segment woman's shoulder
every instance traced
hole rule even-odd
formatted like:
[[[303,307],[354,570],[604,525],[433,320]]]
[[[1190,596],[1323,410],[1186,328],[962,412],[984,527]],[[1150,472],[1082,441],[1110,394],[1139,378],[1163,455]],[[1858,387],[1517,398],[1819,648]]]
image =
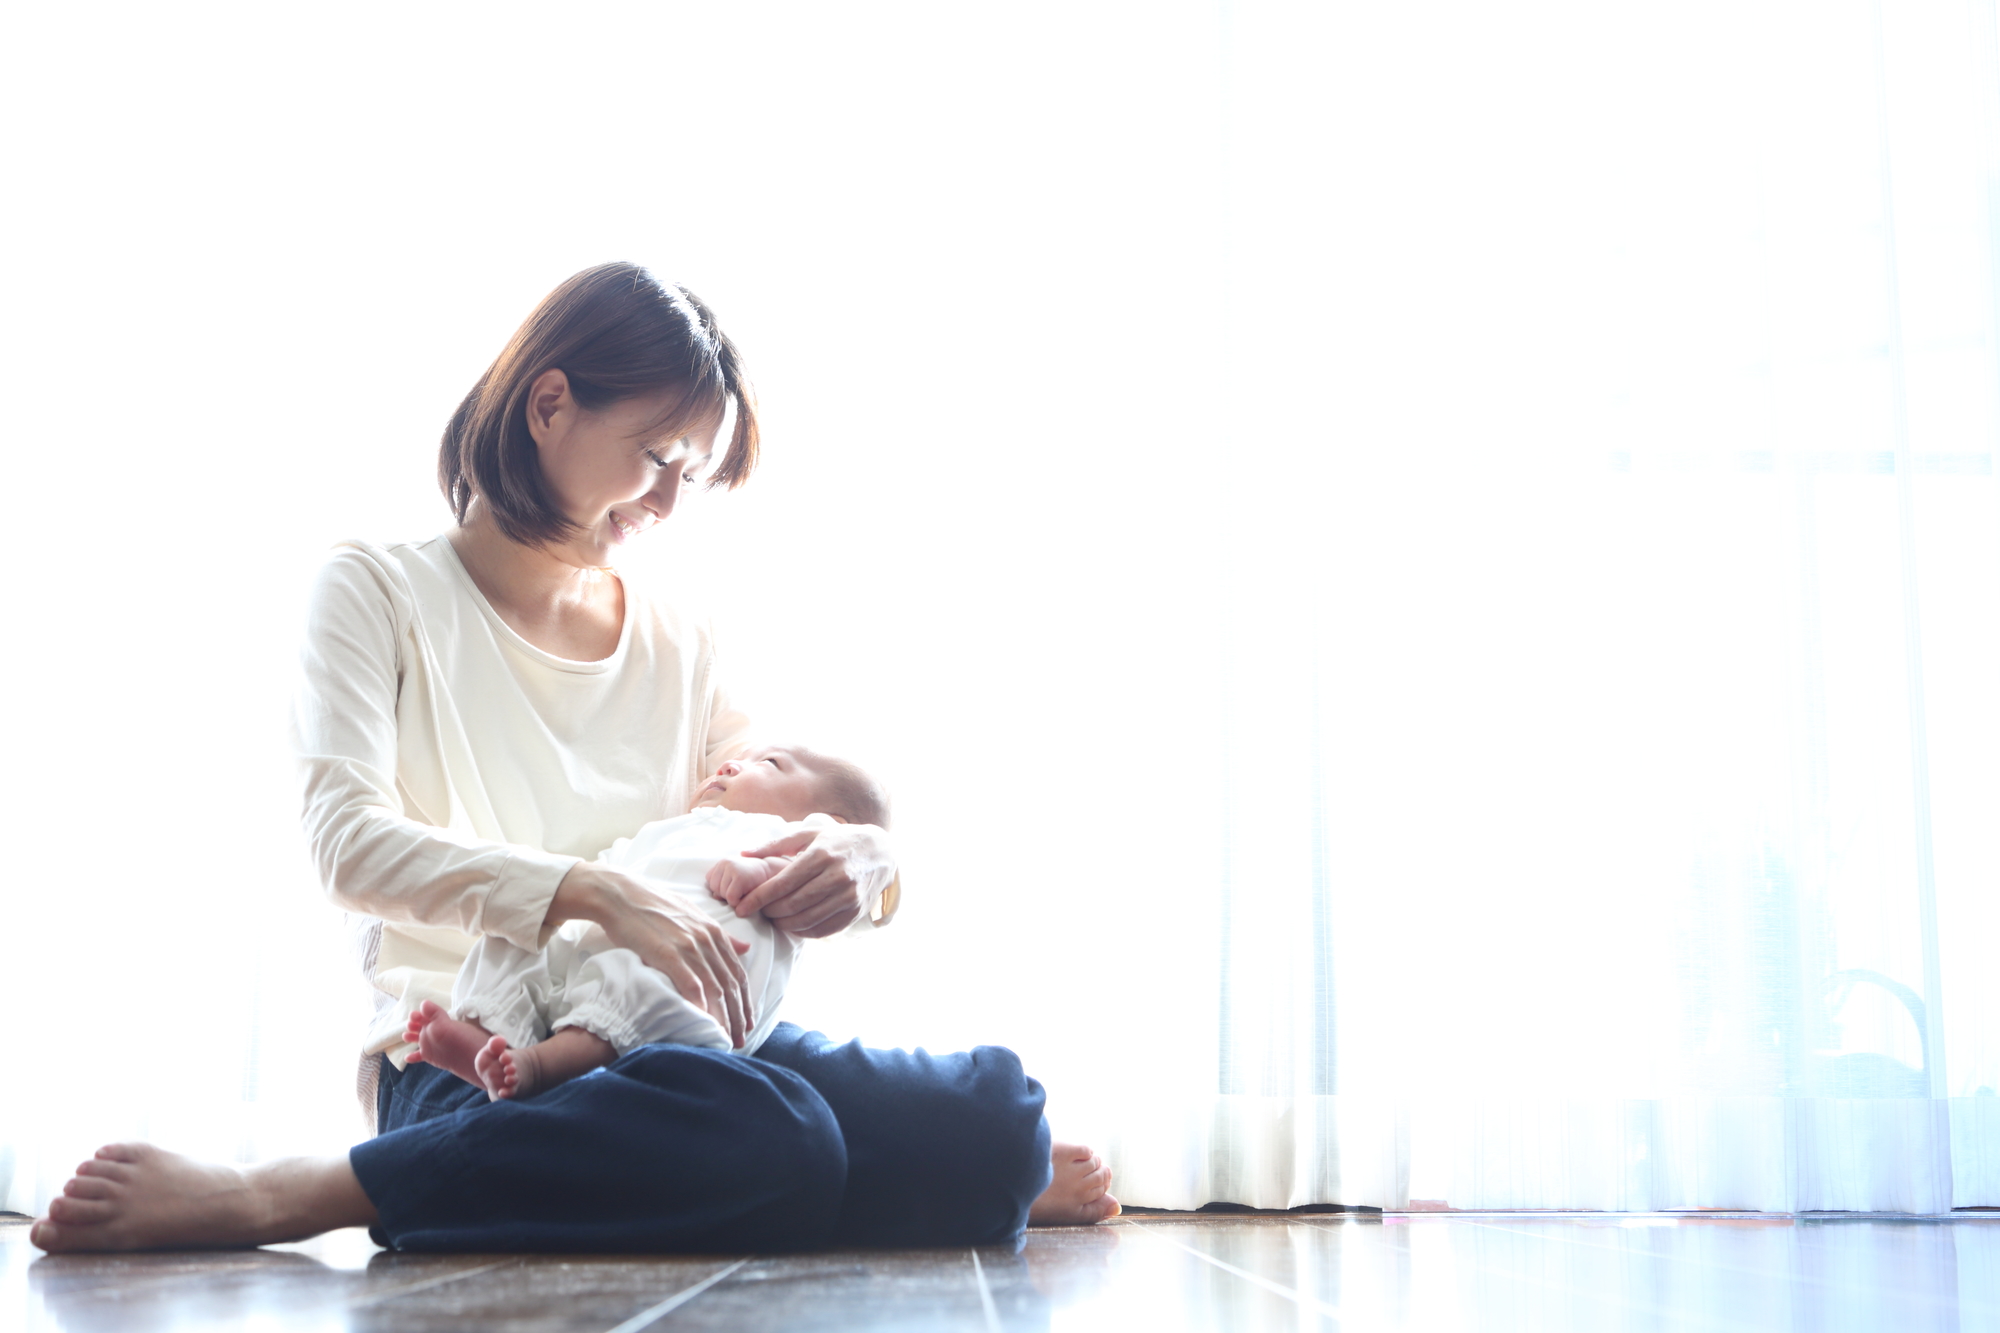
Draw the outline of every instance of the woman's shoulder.
[[[317,577],[320,586],[371,592],[405,604],[426,600],[426,595],[449,591],[457,560],[446,537],[440,536],[414,541],[380,543],[357,538],[341,540],[331,547]]]
[[[346,538],[331,544],[325,564],[327,569],[339,571],[377,570],[393,575],[407,575],[415,571],[444,569],[457,560],[445,535],[409,541],[378,542],[360,538]]]

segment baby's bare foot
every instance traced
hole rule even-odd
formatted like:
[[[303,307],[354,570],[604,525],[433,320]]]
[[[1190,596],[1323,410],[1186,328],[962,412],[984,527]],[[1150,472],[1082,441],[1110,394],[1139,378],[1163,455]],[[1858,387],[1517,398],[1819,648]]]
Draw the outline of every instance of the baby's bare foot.
[[[526,1048],[510,1048],[501,1038],[494,1037],[476,1058],[483,1083],[492,1099],[526,1099],[616,1060],[617,1052],[611,1043],[578,1026],[560,1029],[547,1038]]]
[[[1053,1181],[1031,1207],[1029,1226],[1074,1226],[1091,1225],[1117,1215],[1121,1211],[1119,1202],[1108,1192],[1112,1173],[1098,1156],[1085,1146],[1057,1143],[1052,1146],[1051,1157],[1054,1173]]]
[[[241,1247],[298,1239],[334,1227],[372,1223],[376,1214],[344,1157],[322,1160],[297,1159],[246,1169],[208,1165],[143,1144],[115,1144],[102,1148],[79,1168],[30,1233],[31,1242],[48,1252]]]
[[[518,1050],[509,1046],[503,1038],[495,1036],[477,1052],[476,1065],[479,1078],[492,1100],[529,1098],[541,1089],[540,1067],[533,1047]]]
[[[418,1044],[420,1050],[407,1058],[412,1062],[429,1063],[445,1069],[475,1086],[485,1086],[477,1066],[477,1057],[493,1036],[477,1024],[453,1018],[436,1002],[425,999],[411,1015],[404,1039]]]

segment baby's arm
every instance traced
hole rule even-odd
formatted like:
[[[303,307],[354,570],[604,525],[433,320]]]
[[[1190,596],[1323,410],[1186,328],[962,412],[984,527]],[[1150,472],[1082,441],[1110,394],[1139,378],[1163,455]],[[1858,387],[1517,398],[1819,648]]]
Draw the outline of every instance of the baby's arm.
[[[719,861],[709,870],[706,880],[707,888],[713,897],[732,906],[743,897],[762,885],[779,870],[790,864],[791,857],[774,856],[761,858],[731,857]]]

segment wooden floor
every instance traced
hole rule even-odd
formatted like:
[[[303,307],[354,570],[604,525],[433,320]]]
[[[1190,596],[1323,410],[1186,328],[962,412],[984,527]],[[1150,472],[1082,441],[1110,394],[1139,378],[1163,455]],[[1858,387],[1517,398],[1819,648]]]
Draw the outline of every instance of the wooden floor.
[[[707,1329],[1214,1329],[1519,1330],[1524,1333],[1710,1330],[1901,1333],[2000,1329],[2000,1219],[1501,1214],[1131,1216],[1098,1228],[1032,1232],[1024,1250],[839,1252],[782,1258],[403,1256],[376,1250],[361,1232],[340,1232],[308,1244],[243,1253],[46,1258],[27,1245],[25,1224],[0,1221],[0,1329],[135,1333],[158,1329],[355,1330],[509,1329],[521,1333]]]

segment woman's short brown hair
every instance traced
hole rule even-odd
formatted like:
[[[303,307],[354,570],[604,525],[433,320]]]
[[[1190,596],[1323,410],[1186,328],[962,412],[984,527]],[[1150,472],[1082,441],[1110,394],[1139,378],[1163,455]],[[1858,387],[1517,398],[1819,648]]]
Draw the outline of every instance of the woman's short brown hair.
[[[735,488],[747,478],[757,459],[759,435],[754,406],[737,351],[705,305],[682,285],[662,282],[643,268],[627,263],[608,263],[582,271],[562,283],[542,301],[456,409],[444,433],[439,454],[439,482],[459,521],[463,522],[474,495],[483,498],[503,534],[520,544],[539,545],[567,538],[574,529],[547,486],[527,420],[528,394],[535,380],[550,369],[562,369],[578,405],[592,412],[641,394],[680,389],[679,404],[659,428],[669,437],[720,417],[730,401],[737,413],[730,442],[708,485]]]

